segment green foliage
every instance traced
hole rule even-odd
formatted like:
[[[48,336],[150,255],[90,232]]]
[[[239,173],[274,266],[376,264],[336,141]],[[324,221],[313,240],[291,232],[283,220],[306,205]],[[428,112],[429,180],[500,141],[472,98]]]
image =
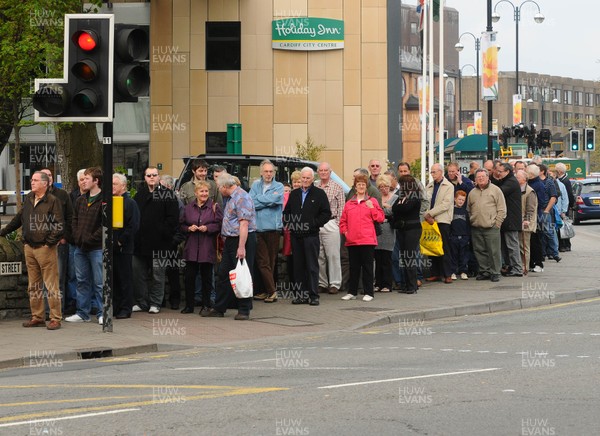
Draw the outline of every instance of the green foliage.
[[[128,191],[131,197],[132,198],[136,196],[137,190],[133,185],[132,181],[133,180],[128,177],[127,182]],[[119,166],[114,168],[114,172],[122,174],[126,176],[128,175],[127,167],[126,169],[124,166]]]
[[[309,134],[303,144],[298,139],[296,142],[296,154],[298,158],[318,162],[320,159],[321,154],[326,148],[326,146],[322,144],[318,145],[315,144],[313,139]]]
[[[421,176],[421,158],[417,158],[414,162],[410,163],[411,168],[410,169],[411,175],[415,178],[420,180]]]
[[[21,240],[21,235],[19,231],[17,230],[14,231],[6,235],[6,239],[12,241],[16,241]]]

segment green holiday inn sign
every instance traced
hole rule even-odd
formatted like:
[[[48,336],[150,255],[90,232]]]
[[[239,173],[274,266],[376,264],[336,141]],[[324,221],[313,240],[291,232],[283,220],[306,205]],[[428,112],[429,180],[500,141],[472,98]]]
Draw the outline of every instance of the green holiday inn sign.
[[[309,51],[343,49],[344,45],[344,22],[340,20],[322,18],[300,17],[275,20],[272,21],[272,49]]]

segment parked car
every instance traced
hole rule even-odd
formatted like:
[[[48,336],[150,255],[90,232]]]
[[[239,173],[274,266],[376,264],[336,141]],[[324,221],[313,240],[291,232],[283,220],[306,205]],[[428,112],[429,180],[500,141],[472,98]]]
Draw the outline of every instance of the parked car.
[[[243,188],[248,191],[254,181],[260,178],[260,163],[266,159],[270,160],[276,167],[276,172],[275,179],[283,183],[290,182],[290,177],[293,172],[307,166],[312,168],[316,171],[319,163],[295,158],[277,156],[255,155],[228,155],[202,154],[195,157],[184,157],[185,166],[175,185],[175,189],[178,190],[182,184],[188,181],[192,178],[191,164],[193,159],[204,159],[209,165],[208,178],[212,180],[212,167],[219,165],[225,167],[227,172],[238,177]],[[349,192],[350,188],[339,176],[332,171],[331,178],[342,186],[344,193]]]
[[[590,178],[582,180],[573,181],[573,193],[576,199],[576,203],[572,215],[574,224],[578,224],[582,221],[593,219],[600,219],[600,177],[596,178]]]

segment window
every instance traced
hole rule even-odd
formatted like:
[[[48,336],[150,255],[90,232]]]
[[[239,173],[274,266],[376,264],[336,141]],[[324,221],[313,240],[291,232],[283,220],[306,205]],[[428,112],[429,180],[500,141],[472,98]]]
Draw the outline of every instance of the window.
[[[561,117],[562,113],[557,111],[553,111],[552,114],[552,125],[560,127],[562,123],[562,119]]]
[[[595,94],[595,104],[596,106],[600,106],[600,94]]]
[[[585,124],[586,126],[590,126],[594,123],[595,117],[593,114],[585,114],[585,120],[586,120]]]
[[[410,28],[411,34],[417,34],[418,32],[418,27],[416,22],[411,22],[410,24]]]
[[[570,112],[564,112],[563,117],[564,124],[562,125],[565,127],[570,127],[570,126],[572,122],[571,118],[572,116]]]
[[[589,107],[593,107],[594,103],[594,94],[592,93],[585,93],[585,106]]]
[[[583,92],[579,91],[576,91],[574,97],[574,104],[577,106],[582,106],[583,104]]]
[[[241,68],[241,22],[227,21],[222,22],[214,21],[206,23],[206,70],[235,70],[239,71]]]
[[[574,104],[573,103],[573,91],[569,90],[565,90],[563,91],[564,99],[564,103],[570,105]]]
[[[550,111],[548,110],[543,110],[542,113],[542,126],[548,125],[549,123],[550,115]]]
[[[548,102],[552,100],[552,99],[550,96],[550,88],[546,87],[542,88],[542,94],[544,101]]]
[[[554,89],[553,90],[553,99],[559,100],[558,101],[558,103],[561,103],[561,90],[556,88]]]
[[[520,94],[524,100],[525,99],[527,98],[527,87],[523,85],[518,85],[518,94]]]
[[[530,99],[531,97],[533,101],[538,101],[539,97],[539,89],[537,86],[533,86],[530,88],[531,94]]]
[[[538,110],[536,109],[530,109],[529,112],[529,122],[532,123],[537,124],[538,122]]]
[[[575,114],[575,127],[583,127],[583,118],[584,120],[583,114],[579,113]]]

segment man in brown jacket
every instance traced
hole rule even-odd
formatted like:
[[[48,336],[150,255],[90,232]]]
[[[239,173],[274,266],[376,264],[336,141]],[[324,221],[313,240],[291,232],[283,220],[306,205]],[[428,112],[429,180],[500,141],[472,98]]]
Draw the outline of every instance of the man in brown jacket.
[[[25,258],[28,275],[28,291],[32,316],[30,320],[23,323],[23,327],[45,327],[49,330],[55,330],[60,328],[62,318],[58,271],[57,245],[64,233],[65,224],[62,213],[62,207],[59,200],[48,192],[49,182],[48,176],[41,172],[35,172],[31,178],[31,192],[26,196],[22,208],[6,227],[0,231],[0,236],[4,236],[21,227]],[[44,284],[46,288],[50,313],[50,322],[45,324]]]
[[[475,179],[476,187],[468,194],[467,207],[470,219],[473,250],[479,266],[479,274],[475,280],[490,280],[494,282],[499,282],[501,267],[501,248],[500,229],[507,213],[506,203],[502,191],[496,186],[491,183],[487,170],[483,169],[477,169]]]

